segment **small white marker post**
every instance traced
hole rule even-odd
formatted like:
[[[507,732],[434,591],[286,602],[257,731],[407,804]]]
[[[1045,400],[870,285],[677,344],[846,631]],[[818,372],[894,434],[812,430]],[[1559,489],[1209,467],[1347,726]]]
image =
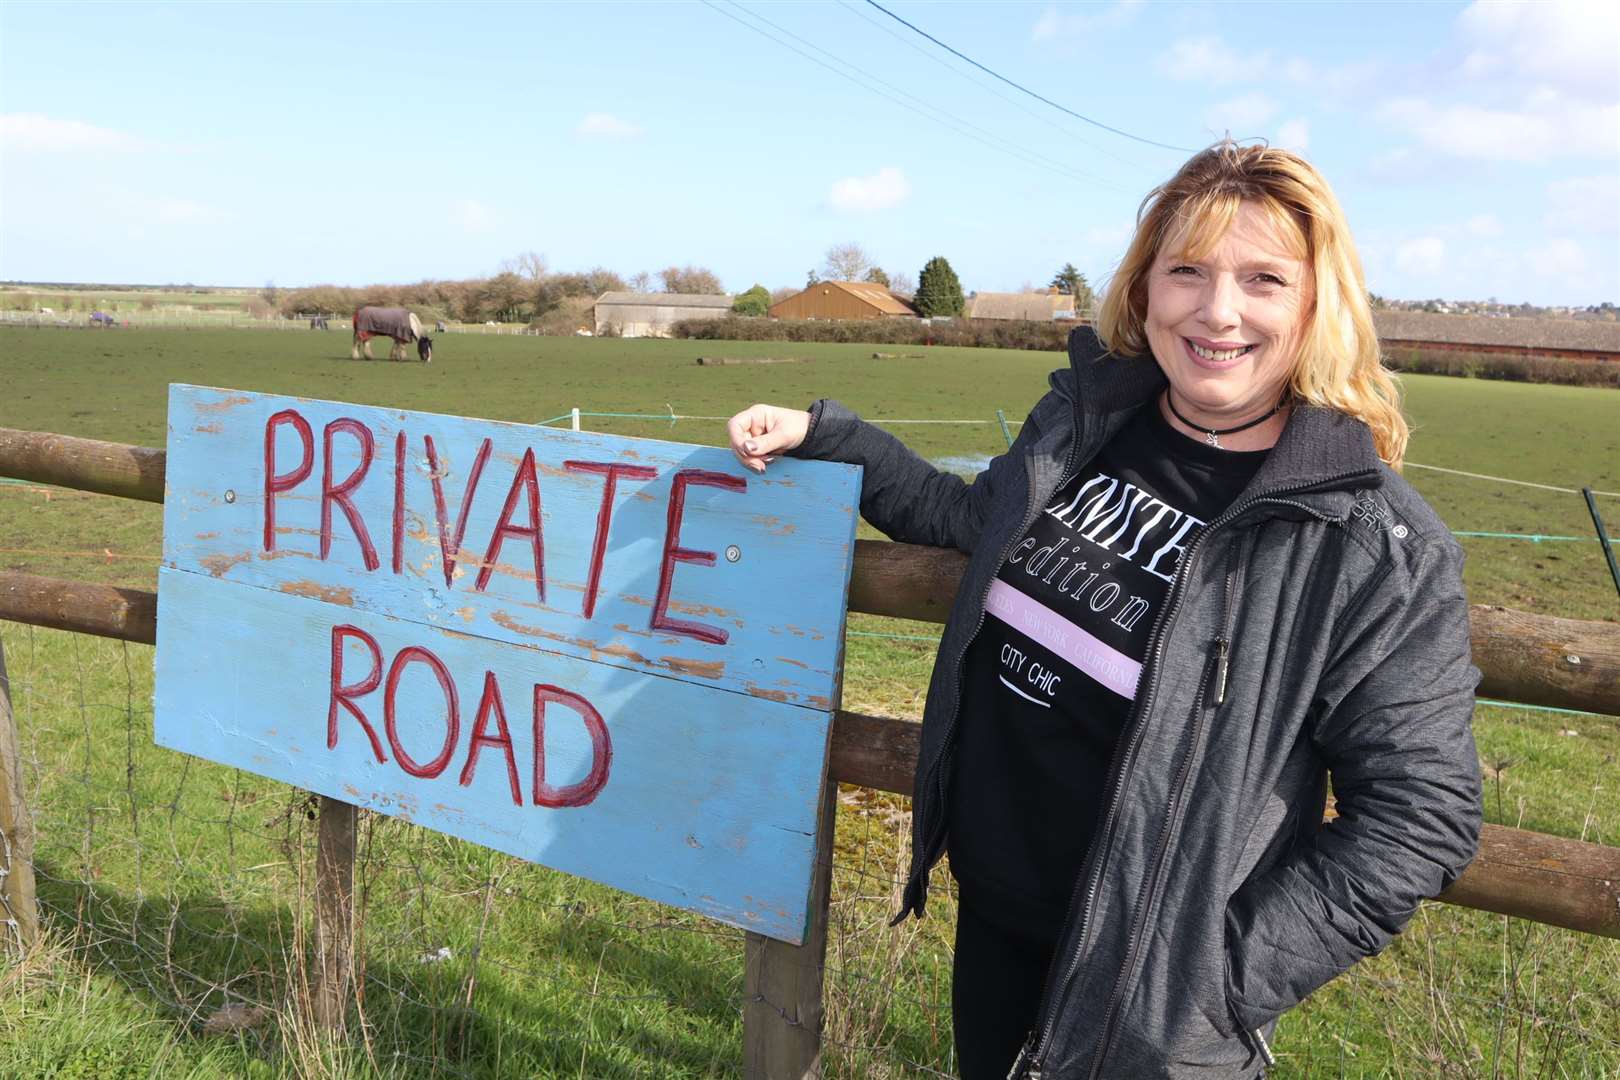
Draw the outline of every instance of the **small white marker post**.
[[[571,429],[576,432],[581,431],[580,422],[580,409],[576,407],[571,408]]]

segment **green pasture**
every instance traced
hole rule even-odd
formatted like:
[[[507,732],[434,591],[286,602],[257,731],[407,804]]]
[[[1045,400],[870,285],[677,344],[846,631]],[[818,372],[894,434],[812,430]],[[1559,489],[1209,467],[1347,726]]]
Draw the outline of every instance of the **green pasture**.
[[[366,818],[359,862],[366,973],[362,1025],[339,1044],[321,1040],[301,1003],[314,834],[306,798],[284,786],[152,747],[150,648],[0,623],[39,836],[40,893],[49,929],[41,950],[0,970],[0,1077],[699,1077],[736,1075],[741,1058],[742,936],[728,929],[385,818]],[[181,381],[529,422],[583,411],[724,416],[757,399],[796,405],[834,395],[873,419],[975,419],[989,424],[895,426],[903,439],[932,460],[985,457],[1004,445],[994,411],[1021,418],[1060,356],[1019,352],[878,347],[921,357],[873,360],[874,347],[445,335],[431,364],[349,361],[347,334],[1,329],[0,425],[162,446],[166,384]],[[1620,1077],[1620,950],[1614,942],[1433,903],[1394,946],[1285,1017],[1276,1039],[1281,1077]],[[942,868],[928,920],[888,928],[906,852],[907,802],[859,788],[842,792],[829,952],[828,1074],[844,1078],[927,1077],[950,1071],[949,968],[953,896]],[[1559,486],[1620,490],[1620,397],[1598,390],[1410,377],[1411,461]],[[1614,619],[1620,612],[1580,497],[1412,469],[1407,474],[1454,529],[1583,537],[1579,542],[1466,539],[1472,599],[1572,617]],[[1620,728],[1615,719],[1483,706],[1476,717],[1489,820],[1620,845],[1614,796]],[[0,483],[0,568],[153,588],[161,535],[158,507],[26,485]],[[938,627],[854,615],[846,660],[845,707],[896,716],[918,716]],[[586,418],[588,429],[718,444],[720,422],[618,418]],[[697,367],[698,355],[801,357],[803,363]],[[1601,504],[1620,533],[1620,499]]]
[[[60,315],[64,310],[87,311],[97,309],[130,312],[155,308],[167,309],[184,308],[202,312],[245,312],[246,300],[258,293],[251,289],[212,288],[201,290],[179,286],[172,288],[61,288],[48,285],[0,285],[0,310],[33,311],[40,307],[50,307]]]

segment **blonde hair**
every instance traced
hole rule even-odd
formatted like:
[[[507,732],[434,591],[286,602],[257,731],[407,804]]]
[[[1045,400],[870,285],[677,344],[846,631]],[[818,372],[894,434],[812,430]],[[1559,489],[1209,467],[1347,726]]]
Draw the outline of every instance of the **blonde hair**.
[[[1135,234],[1099,305],[1097,334],[1114,353],[1143,354],[1150,352],[1145,329],[1150,268],[1167,244],[1191,258],[1202,258],[1222,238],[1242,203],[1256,205],[1311,269],[1315,285],[1289,386],[1298,399],[1354,416],[1369,426],[1380,458],[1399,469],[1410,431],[1400,408],[1400,389],[1382,362],[1359,258],[1342,210],[1325,179],[1312,165],[1293,153],[1263,145],[1240,145],[1227,139],[1193,156],[1171,179],[1150,192],[1139,209]]]

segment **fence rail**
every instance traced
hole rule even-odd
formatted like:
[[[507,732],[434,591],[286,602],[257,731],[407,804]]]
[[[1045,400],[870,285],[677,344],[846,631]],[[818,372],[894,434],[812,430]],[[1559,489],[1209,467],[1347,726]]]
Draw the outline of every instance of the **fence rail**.
[[[1439,899],[1450,903],[1620,939],[1620,848],[1487,824],[1475,863]],[[1484,673],[1481,694],[1539,706],[1620,715],[1620,625],[1572,620],[1477,605],[1471,609],[1473,658]],[[820,932],[800,949],[748,935],[744,1060],[748,1076],[812,1075],[818,1057],[833,797],[830,784],[823,822],[827,846],[818,856],[815,904]],[[0,427],[0,476],[162,503],[166,457],[162,450]],[[8,571],[0,573],[0,619],[144,643],[156,641],[156,595],[150,591],[84,583]],[[945,621],[967,559],[958,553],[897,543],[858,541],[849,595],[850,611],[934,622]],[[336,1029],[355,962],[351,951],[354,807],[323,799],[317,904],[317,940],[325,1020]],[[838,710],[831,740],[830,776],[840,782],[909,796],[919,749],[920,726],[911,721]],[[29,854],[13,843],[9,851],[11,868]],[[0,783],[0,794],[16,800],[15,784]],[[14,869],[0,885],[24,880]],[[7,902],[22,902],[8,885]]]

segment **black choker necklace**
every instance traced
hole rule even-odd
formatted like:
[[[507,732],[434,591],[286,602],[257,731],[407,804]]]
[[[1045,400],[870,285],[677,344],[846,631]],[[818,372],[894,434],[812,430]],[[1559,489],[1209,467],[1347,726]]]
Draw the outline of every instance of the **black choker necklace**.
[[[1287,395],[1282,396],[1271,410],[1259,417],[1243,424],[1225,429],[1211,429],[1191,421],[1181,414],[1175,407],[1172,394],[1167,390],[1165,400],[1173,416],[1186,426],[1202,432],[1206,443],[1210,446],[1220,449],[1226,449],[1218,442],[1218,437],[1247,430],[1267,421],[1280,410],[1287,399]]]

